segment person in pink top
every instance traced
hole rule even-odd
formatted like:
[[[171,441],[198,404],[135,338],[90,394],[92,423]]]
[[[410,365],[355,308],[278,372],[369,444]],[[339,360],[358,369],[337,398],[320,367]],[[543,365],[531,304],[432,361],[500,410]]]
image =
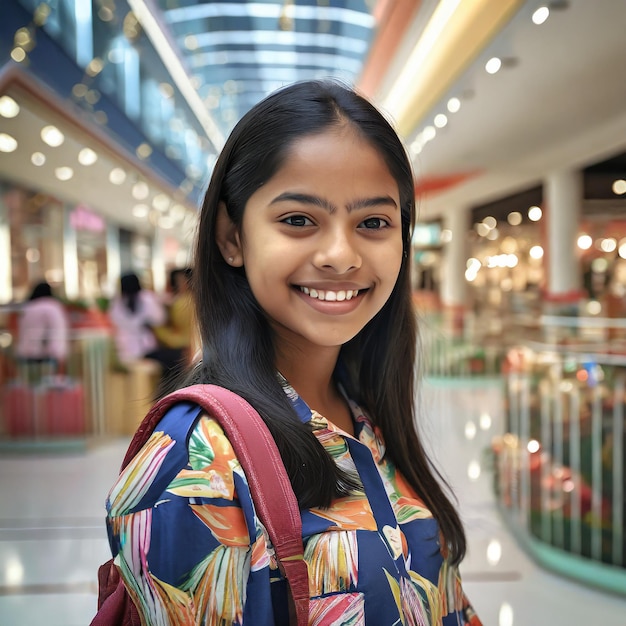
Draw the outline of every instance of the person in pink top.
[[[136,273],[129,273],[122,276],[120,280],[120,294],[114,299],[109,310],[110,318],[115,330],[115,343],[120,363],[127,364],[139,359],[147,357],[157,349],[158,343],[152,328],[163,325],[166,320],[166,311],[155,293],[147,289],[143,289]]]
[[[66,361],[69,349],[69,321],[64,305],[53,295],[51,286],[46,282],[40,282],[34,288],[28,300],[23,306],[18,323],[18,334],[15,352],[18,359],[33,362],[39,362],[50,361],[59,365]]]

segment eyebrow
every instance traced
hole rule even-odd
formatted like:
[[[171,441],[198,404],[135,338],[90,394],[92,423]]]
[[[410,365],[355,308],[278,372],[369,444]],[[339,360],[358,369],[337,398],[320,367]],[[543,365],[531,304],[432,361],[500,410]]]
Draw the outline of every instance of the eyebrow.
[[[337,210],[336,206],[327,200],[319,196],[308,194],[292,192],[284,192],[272,200],[271,204],[286,202],[296,202],[302,204],[307,204],[317,206],[327,211],[332,214]],[[379,206],[390,206],[397,209],[397,204],[394,199],[387,195],[374,197],[358,199],[347,204],[346,208],[349,213],[355,210]]]

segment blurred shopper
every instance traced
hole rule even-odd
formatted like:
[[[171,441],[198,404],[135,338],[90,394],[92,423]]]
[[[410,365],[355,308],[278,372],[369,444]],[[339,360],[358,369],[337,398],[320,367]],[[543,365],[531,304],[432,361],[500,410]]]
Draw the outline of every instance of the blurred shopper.
[[[188,358],[193,342],[195,327],[193,308],[193,302],[190,289],[190,282],[192,274],[191,268],[178,268],[172,270],[170,274],[170,286],[173,296],[169,309],[169,313],[167,323],[154,329],[158,342],[162,347],[177,350],[180,359]]]
[[[167,384],[184,365],[190,362],[194,347],[195,325],[194,307],[190,287],[192,272],[191,268],[176,268],[170,272],[170,286],[173,296],[169,309],[167,324],[154,328],[155,335],[159,343],[159,347],[152,353],[152,358],[159,360],[163,368],[163,384]]]
[[[114,329],[115,344],[119,361],[125,365],[143,358],[149,358],[152,353],[157,350],[158,344],[153,328],[164,324],[166,317],[165,309],[154,292],[143,288],[138,277],[135,273],[127,273],[120,278],[120,293],[112,302],[109,313]]]
[[[56,367],[61,367],[67,359],[69,348],[69,320],[64,305],[53,295],[52,288],[47,282],[43,281],[35,286],[28,300],[23,306],[18,322],[18,334],[15,352],[18,359],[30,363],[49,363]]]

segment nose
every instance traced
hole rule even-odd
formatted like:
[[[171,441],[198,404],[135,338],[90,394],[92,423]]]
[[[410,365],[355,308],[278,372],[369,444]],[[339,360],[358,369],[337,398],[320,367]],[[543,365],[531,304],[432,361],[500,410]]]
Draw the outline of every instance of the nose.
[[[362,259],[355,240],[355,234],[351,233],[345,232],[343,228],[335,228],[330,231],[318,242],[319,246],[315,253],[313,262],[316,267],[325,271],[330,271],[340,274],[344,274],[353,270],[361,267]]]

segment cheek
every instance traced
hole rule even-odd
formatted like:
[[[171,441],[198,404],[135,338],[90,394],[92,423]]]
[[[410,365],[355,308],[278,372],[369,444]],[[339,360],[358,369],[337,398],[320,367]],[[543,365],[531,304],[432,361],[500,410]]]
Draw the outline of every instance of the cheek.
[[[403,248],[401,239],[398,239],[393,247],[390,248],[387,254],[385,263],[388,271],[388,276],[393,277],[394,284],[402,267],[403,255]]]

